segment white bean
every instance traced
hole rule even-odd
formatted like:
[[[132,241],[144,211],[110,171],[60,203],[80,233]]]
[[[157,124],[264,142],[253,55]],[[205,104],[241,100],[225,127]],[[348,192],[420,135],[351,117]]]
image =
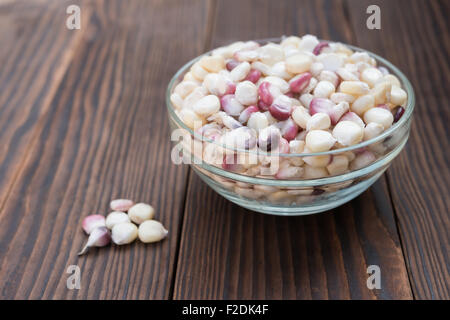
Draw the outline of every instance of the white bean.
[[[248,120],[247,125],[247,126],[257,131],[261,131],[260,130],[265,128],[269,126],[268,120],[265,114],[260,112],[254,112],[254,114],[253,112]]]
[[[172,93],[170,97],[170,100],[175,107],[177,109],[181,109],[183,106],[183,100],[180,95],[176,93]]]
[[[319,43],[319,41],[316,36],[307,34],[302,37],[298,45],[298,48],[303,51],[305,51],[312,52],[314,49]]]
[[[181,120],[190,128],[194,130],[198,123],[199,128],[202,124],[202,119],[193,111],[189,109],[182,109],[179,113]]]
[[[265,64],[271,66],[276,63],[283,60],[284,58],[284,52],[281,46],[276,44],[270,43],[259,48],[258,52],[259,52],[260,61]]]
[[[310,166],[312,167],[319,168],[326,167],[330,162],[331,156],[329,155],[321,155],[319,156],[309,156],[303,157],[304,162]]]
[[[399,80],[396,76],[392,74],[387,74],[389,75],[385,75],[382,79],[378,80],[381,82],[389,82],[393,86],[401,87],[401,84]]]
[[[200,62],[197,62],[192,66],[190,71],[195,78],[200,81],[203,81],[204,77],[208,74],[208,70],[207,72],[201,65]]]
[[[303,175],[304,171],[305,170],[301,167],[289,166],[290,167],[280,169],[275,176],[276,179],[282,179],[280,180],[288,179],[299,178]]]
[[[193,106],[193,110],[199,115],[206,117],[211,115],[219,111],[220,109],[220,101],[218,97],[214,95],[209,95],[207,96],[202,98],[196,102]]]
[[[319,113],[314,114],[311,118],[308,119],[306,128],[308,131],[313,130],[324,130],[328,129],[331,125],[331,121],[329,116],[327,115],[329,114],[319,112]]]
[[[332,132],[333,137],[341,144],[344,146],[350,146],[358,143],[362,141],[364,132],[360,126],[354,122],[350,121],[340,121],[335,127]]]
[[[384,131],[384,129],[383,125],[373,122],[369,122],[364,129],[364,140],[369,140],[376,137]]]
[[[336,140],[328,131],[320,130],[312,130],[307,134],[306,139],[306,147],[313,152],[321,152],[330,150],[333,145],[335,144]]]
[[[225,94],[227,90],[227,82],[225,78],[225,77],[216,73],[210,73],[205,77],[203,81],[203,85],[209,92],[210,93],[217,96],[221,96]]]
[[[317,78],[321,73],[324,69],[324,65],[322,63],[318,62],[313,62],[315,63],[312,63],[310,68],[310,72],[313,76]]]
[[[369,84],[370,87],[374,87],[375,85],[383,76],[382,72],[376,68],[371,67],[363,70],[361,74],[361,80]]]
[[[292,118],[296,123],[298,125],[302,128],[305,129],[307,128],[307,123],[308,121],[311,117],[309,113],[308,114],[308,110],[301,106],[296,106],[298,107],[295,107],[292,113]]]
[[[328,98],[331,94],[335,92],[335,88],[333,84],[331,82],[327,81],[319,81],[315,88],[313,92],[315,98]]]
[[[313,95],[308,93],[304,93],[299,97],[300,101],[301,102],[303,106],[308,107],[310,107],[309,106],[311,102],[314,97]]]
[[[256,104],[258,100],[258,90],[255,84],[250,81],[244,81],[237,84],[236,89],[235,96],[238,101],[242,104],[245,105],[249,105]]]
[[[325,167],[313,167],[309,165],[305,165],[304,168],[304,178],[309,179],[317,179],[325,177],[329,174],[328,173]]]
[[[276,63],[271,67],[270,74],[271,76],[275,76],[281,78],[285,80],[288,80],[292,78],[293,76],[291,73],[287,72],[286,67],[286,65],[284,61],[281,61]]]
[[[318,78],[318,80],[323,81],[327,81],[333,84],[334,90],[333,89],[333,93],[339,82],[339,78],[336,73],[328,70],[325,70],[321,72]]]
[[[334,92],[336,93],[332,93],[330,97],[330,100],[337,104],[341,102],[346,102],[350,104],[354,102],[355,101],[355,97],[351,95],[345,93],[339,92]]]
[[[372,122],[377,123],[383,126],[385,128],[383,129],[388,129],[392,124],[394,119],[392,113],[388,110],[382,108],[376,107],[378,108],[373,108],[364,113],[364,117],[363,118],[366,123],[368,123]]]
[[[168,234],[168,232],[164,227],[159,221],[151,220],[149,220],[144,222],[139,226],[138,233],[139,239],[144,243],[151,243],[159,241],[165,238]]]
[[[391,103],[397,105],[403,105],[405,104],[407,99],[407,95],[405,91],[403,89],[396,85],[393,85],[391,91]]]
[[[312,63],[312,58],[309,56],[301,53],[290,56],[286,60],[286,70],[291,73],[295,74],[302,73],[308,71]]]
[[[302,39],[296,36],[290,36],[283,39],[280,44],[283,47],[291,46],[296,47],[298,47],[299,44],[301,40]]]
[[[341,92],[346,93],[352,95],[357,95],[355,96],[363,95],[369,93],[370,88],[369,87],[365,82],[359,81],[342,81],[339,88]]]
[[[230,73],[230,78],[235,82],[241,81],[245,79],[249,72],[251,68],[249,63],[247,62],[243,62],[236,66]]]
[[[210,72],[218,72],[224,68],[225,68],[225,60],[223,56],[219,55],[210,55],[212,56],[208,56],[204,57],[199,61],[202,67],[206,70]]]
[[[283,94],[289,91],[290,89],[289,83],[287,82],[283,79],[279,77],[273,76],[269,76],[264,79],[265,82],[268,82],[279,89]]]
[[[370,95],[363,95],[359,97],[352,103],[351,108],[352,111],[361,116],[362,115],[368,110],[371,108],[373,108],[375,104],[375,100],[374,96],[369,94]]]
[[[375,85],[370,91],[370,94],[374,96],[375,102],[376,105],[381,104],[383,104],[390,101],[391,99],[391,92],[392,84],[386,81],[385,81]]]
[[[350,163],[350,169],[353,170],[357,170],[362,168],[365,167],[371,163],[376,160],[376,158],[374,154],[370,151],[367,150],[357,155],[354,160]]]
[[[136,225],[132,223],[119,223],[121,224],[116,224],[112,229],[111,235],[112,239],[113,242],[118,245],[128,244],[132,242],[137,238],[138,234],[138,229]]]
[[[108,229],[112,229],[114,226],[115,225],[120,223],[131,222],[129,217],[126,213],[118,211],[114,211],[114,212],[109,213],[107,217],[106,218],[106,226]]]
[[[347,157],[343,155],[334,155],[331,163],[327,165],[327,169],[330,175],[336,175],[345,173],[348,169],[349,161]]]
[[[183,108],[185,108],[192,109],[193,105],[199,100],[208,94],[207,89],[202,86],[203,87],[198,87],[191,92],[184,100],[183,103]]]
[[[335,71],[344,65],[344,60],[342,56],[338,54],[334,53],[322,53],[317,57],[317,61],[321,62],[324,66],[324,70]]]
[[[175,87],[174,92],[180,95],[180,97],[184,99],[184,98],[196,88],[198,87],[198,84],[192,81],[182,81]]]
[[[270,66],[263,63],[259,61],[256,61],[251,64],[251,68],[259,71],[265,76],[267,76],[271,74],[271,68]]]
[[[357,81],[359,80],[358,76],[353,73],[346,68],[338,68],[336,71],[337,74],[345,81]]]
[[[128,214],[130,218],[134,223],[139,224],[147,220],[149,220],[153,219],[155,213],[154,208],[150,205],[143,203],[138,203],[129,209]]]

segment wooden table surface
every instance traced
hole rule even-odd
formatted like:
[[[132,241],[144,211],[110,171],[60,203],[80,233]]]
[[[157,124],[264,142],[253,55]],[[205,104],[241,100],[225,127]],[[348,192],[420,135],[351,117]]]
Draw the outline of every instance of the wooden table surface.
[[[448,17],[450,13],[450,2],[445,0],[311,0],[307,1],[217,0],[116,0],[100,1],[78,0],[0,0],[0,299],[440,299],[450,299],[449,250],[449,101],[450,47]],[[417,102],[410,138],[406,147],[379,181],[353,201],[326,213],[303,217],[278,217],[259,214],[241,208],[225,200],[208,187],[186,166],[175,166],[170,159],[171,143],[165,103],[165,92],[169,79],[184,63],[207,50],[236,40],[307,34],[360,46],[385,57],[406,73],[414,86]],[[77,253],[87,239],[81,229],[81,218],[92,213],[107,214],[109,201],[120,196],[154,204],[158,217],[171,231],[167,240],[147,246],[137,242],[128,246],[94,249],[87,256],[78,257]],[[65,25],[67,7],[70,3],[81,6],[81,30],[68,30]],[[366,7],[376,3],[381,9],[381,30],[366,29]],[[369,290],[366,285],[368,265],[378,265],[381,270],[381,289]],[[80,266],[81,288],[72,290],[66,287],[69,265]]]

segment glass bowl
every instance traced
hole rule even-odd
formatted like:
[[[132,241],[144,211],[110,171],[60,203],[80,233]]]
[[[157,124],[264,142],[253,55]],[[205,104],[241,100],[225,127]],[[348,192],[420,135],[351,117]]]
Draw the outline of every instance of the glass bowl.
[[[408,140],[415,100],[414,93],[410,82],[400,70],[386,60],[368,51],[345,44],[353,50],[366,52],[377,61],[377,66],[383,66],[399,79],[408,96],[403,116],[387,130],[374,138],[349,147],[317,153],[280,153],[275,155],[259,151],[229,148],[188,127],[180,118],[170,99],[173,89],[182,79],[191,66],[203,56],[212,53],[208,52],[185,64],[174,76],[169,83],[166,94],[166,101],[174,146],[172,150],[172,160],[178,164],[187,162],[204,182],[223,197],[245,208],[262,213],[289,216],[313,214],[333,209],[355,198],[373,184],[389,166],[392,161],[402,150]],[[307,179],[296,180],[288,179],[275,179],[269,175],[265,176],[260,172],[256,175],[250,171],[256,162],[260,164],[269,159],[281,166],[286,162],[301,163],[313,159],[332,159],[339,156],[345,156],[351,162],[349,171],[333,176],[324,176],[321,170],[315,170],[313,166],[305,165],[305,175]],[[242,160],[238,166],[228,165],[213,160],[231,156]],[[261,44],[269,42],[279,43],[282,38],[257,40]],[[219,157],[215,154],[218,149],[221,153]],[[279,167],[274,166],[274,171]]]

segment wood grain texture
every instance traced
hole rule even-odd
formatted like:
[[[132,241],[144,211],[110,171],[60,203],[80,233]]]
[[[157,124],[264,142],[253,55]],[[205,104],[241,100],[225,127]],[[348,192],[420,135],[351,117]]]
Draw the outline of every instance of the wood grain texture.
[[[324,214],[304,217],[276,217],[259,214],[240,208],[217,195],[197,177],[192,175],[189,184],[174,293],[175,299],[412,299],[411,292],[385,180],[381,179],[368,191],[350,203]],[[323,38],[349,42],[353,42],[354,36],[346,17],[346,9],[342,1],[244,1],[218,1],[215,23],[212,36],[212,47],[240,39],[266,38],[281,35],[313,33]],[[369,265],[379,265],[382,271],[382,289],[371,291],[366,286],[367,275],[366,270]],[[239,5],[242,9],[234,10]]]
[[[182,213],[188,168],[173,165],[170,160],[169,128],[165,106],[165,88],[170,78],[183,62],[201,53],[204,48],[208,1],[170,2],[160,0],[124,1],[92,1],[92,14],[84,26],[85,30],[68,69],[57,89],[45,115],[40,120],[40,125],[23,165],[0,212],[0,297],[22,299],[124,299],[160,299],[170,297],[180,218]],[[82,217],[94,213],[107,214],[110,199],[125,197],[153,204],[157,211],[156,217],[171,229],[167,241],[152,245],[135,244],[131,246],[113,247],[101,250],[95,249],[86,256],[79,258],[76,254],[87,239],[80,227]],[[68,290],[66,286],[68,265],[78,265],[81,269],[81,290]]]
[[[360,30],[357,34],[358,43],[363,47],[384,56],[403,71],[412,83],[416,96],[416,105],[410,138],[405,149],[394,162],[388,172],[388,179],[398,222],[398,226],[415,297],[419,299],[450,299],[450,270],[449,245],[450,212],[449,127],[450,111],[448,107],[450,100],[449,80],[450,66],[449,56],[450,48],[450,38],[448,22],[450,6],[448,1],[404,1],[368,1],[349,1],[355,8],[351,15],[353,28]],[[382,31],[371,31],[364,27],[364,16],[354,14],[365,9],[370,4],[376,4],[380,7],[382,16]]]
[[[258,299],[448,299],[450,295],[449,256],[449,130],[449,61],[450,43],[448,20],[450,5],[446,0],[283,0],[279,1],[243,0],[0,0],[0,210],[0,299],[197,299],[201,298]],[[240,208],[217,195],[186,167],[172,165],[164,93],[169,79],[182,64],[208,49],[238,40],[265,38],[305,33],[360,46],[384,56],[402,69],[414,85],[417,102],[411,135],[407,146],[382,178],[358,198],[330,212],[313,216],[288,218],[263,215]],[[95,249],[83,258],[75,256],[86,238],[80,228],[81,218],[92,213],[107,213],[109,200],[118,196],[153,203],[158,217],[170,230],[169,239],[157,244]],[[82,30],[68,31],[65,26],[67,4],[80,4],[82,11]],[[366,29],[366,9],[369,4],[378,4],[382,11],[382,31]],[[382,290],[368,290],[366,267],[373,264],[381,267]],[[81,290],[66,289],[67,267],[73,264],[81,267]]]
[[[319,215],[303,217],[277,217],[258,214],[236,206],[218,195],[193,175],[189,187],[174,294],[175,299],[395,299],[411,299],[411,294],[400,246],[385,188],[384,180],[379,182],[367,192],[352,202],[330,212]],[[379,265],[382,271],[382,290],[369,291],[366,286],[367,275],[366,268],[370,265]],[[380,204],[376,208],[373,203]]]
[[[77,46],[83,32],[71,32],[65,26],[65,8],[69,1],[42,1],[38,2],[22,1],[0,2],[0,138],[1,142],[0,153],[0,207],[2,206],[29,146],[36,132],[38,120],[48,110],[50,102],[68,67],[73,53],[73,49]],[[85,11],[86,19],[89,15],[90,11],[87,7]],[[80,1],[70,1],[73,4],[80,4]]]

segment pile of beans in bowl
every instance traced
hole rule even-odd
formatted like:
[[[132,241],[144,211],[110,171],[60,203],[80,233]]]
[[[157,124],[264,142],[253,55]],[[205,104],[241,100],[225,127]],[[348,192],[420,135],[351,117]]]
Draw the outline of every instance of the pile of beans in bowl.
[[[376,60],[366,52],[354,51],[342,43],[320,41],[313,35],[283,37],[281,43],[269,43],[262,45],[254,41],[236,42],[224,47],[217,48],[194,63],[183,79],[173,90],[170,99],[177,115],[185,125],[210,141],[200,153],[204,161],[221,166],[225,170],[247,175],[272,179],[291,180],[314,179],[338,175],[367,166],[386,153],[386,147],[380,143],[354,150],[335,154],[315,154],[356,145],[380,135],[400,119],[405,110],[408,95],[401,86],[399,79],[382,66],[377,66]],[[281,157],[276,170],[270,169],[271,154],[313,154],[303,157]],[[238,161],[239,153],[232,150],[244,150],[251,154],[260,154],[252,164],[248,160]],[[222,146],[222,152],[216,151]]]

